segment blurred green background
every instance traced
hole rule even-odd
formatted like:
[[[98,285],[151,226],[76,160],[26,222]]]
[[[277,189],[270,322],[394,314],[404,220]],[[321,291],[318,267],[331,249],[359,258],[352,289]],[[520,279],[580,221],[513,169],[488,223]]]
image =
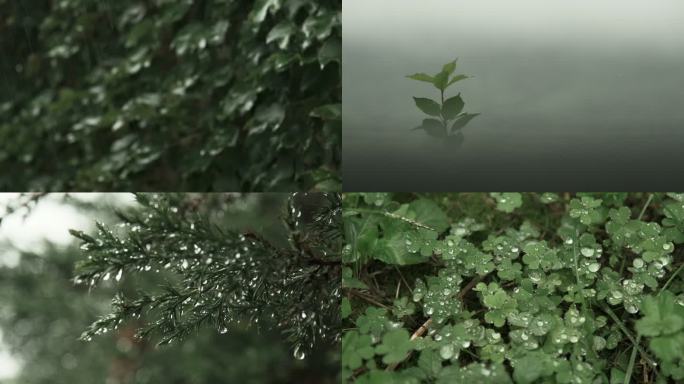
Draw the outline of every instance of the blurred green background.
[[[191,338],[162,347],[155,347],[155,340],[138,340],[133,337],[136,323],[125,324],[115,332],[95,338],[91,343],[76,340],[91,322],[109,310],[110,301],[116,289],[129,290],[156,287],[163,278],[162,274],[148,273],[123,281],[121,288],[110,281],[89,291],[87,287],[74,285],[72,281],[74,264],[82,255],[66,230],[70,228],[89,231],[96,220],[114,224],[114,209],[135,209],[136,204],[131,194],[52,194],[39,198],[37,205],[30,202],[33,196],[20,196],[16,194],[0,194],[0,257],[0,384],[62,383],[76,384],[104,383],[108,384],[153,383],[333,383],[339,375],[339,351],[335,348],[323,346],[303,360],[294,359],[291,345],[283,342],[280,333],[236,326],[224,335],[207,328]],[[196,194],[189,197],[189,201],[197,202],[204,214],[231,227],[258,232],[276,242],[283,242],[285,232],[279,221],[287,194],[257,194],[235,195],[228,200],[225,194]],[[8,215],[7,208],[18,208]],[[31,210],[22,207],[28,201]]]

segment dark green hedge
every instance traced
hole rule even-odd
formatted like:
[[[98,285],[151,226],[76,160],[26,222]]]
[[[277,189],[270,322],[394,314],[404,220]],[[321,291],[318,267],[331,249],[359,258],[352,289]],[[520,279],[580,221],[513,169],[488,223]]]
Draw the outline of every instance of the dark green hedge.
[[[264,190],[339,189],[341,82],[341,0],[120,0],[116,1],[74,0],[0,0],[0,170],[0,190]]]

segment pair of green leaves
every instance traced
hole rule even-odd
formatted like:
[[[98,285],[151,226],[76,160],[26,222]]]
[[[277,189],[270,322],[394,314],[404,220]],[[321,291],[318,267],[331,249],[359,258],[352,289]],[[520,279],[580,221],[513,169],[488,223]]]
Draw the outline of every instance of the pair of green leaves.
[[[460,74],[452,76],[456,68],[457,59],[452,62],[445,64],[440,72],[433,76],[423,73],[418,73],[407,76],[408,78],[433,84],[436,88],[443,92],[446,89],[453,84],[461,80],[469,78],[468,76]]]

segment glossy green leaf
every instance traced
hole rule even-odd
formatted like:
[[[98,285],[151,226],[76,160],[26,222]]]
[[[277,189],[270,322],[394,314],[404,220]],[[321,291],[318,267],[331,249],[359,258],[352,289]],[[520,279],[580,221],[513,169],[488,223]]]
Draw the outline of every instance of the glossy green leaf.
[[[455,60],[451,62],[444,65],[442,69],[441,73],[445,73],[447,76],[451,76],[451,75],[455,70],[457,64],[457,60]]]
[[[431,76],[427,74],[423,73],[418,73],[411,75],[407,76],[408,78],[420,81],[427,82],[433,84],[435,79]]]
[[[479,115],[479,113],[469,114],[470,113],[466,113],[462,114],[456,119],[451,127],[451,132],[456,132],[463,128],[473,119]]]
[[[439,104],[435,101],[427,98],[414,97],[414,101],[416,105],[420,110],[429,115],[434,116],[439,116],[441,112],[441,108]]]
[[[441,114],[445,119],[450,120],[454,119],[458,114],[460,114],[464,106],[464,103],[459,93],[459,95],[449,98],[445,100],[442,106]],[[452,128],[453,131],[453,125]]]
[[[457,75],[453,77],[452,77],[447,84],[447,88],[448,87],[457,82],[462,80],[470,78],[470,76],[462,75]]]

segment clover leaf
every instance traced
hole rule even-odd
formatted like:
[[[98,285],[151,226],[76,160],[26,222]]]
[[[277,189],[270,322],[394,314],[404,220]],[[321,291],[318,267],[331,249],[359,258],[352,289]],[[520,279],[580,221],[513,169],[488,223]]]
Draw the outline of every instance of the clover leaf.
[[[363,360],[369,360],[374,356],[375,350],[372,345],[372,339],[370,335],[363,335],[355,331],[351,331],[346,333],[342,341],[342,359],[345,366],[346,367],[353,370],[359,368],[363,364]]]
[[[375,350],[379,355],[384,355],[382,360],[385,364],[389,364],[401,362],[406,356],[408,352],[412,350],[415,347],[409,337],[409,333],[404,329],[395,329],[390,331],[383,336],[381,344],[376,347]]]
[[[500,211],[508,213],[512,212],[516,209],[522,206],[522,197],[520,193],[489,193],[495,200],[497,204],[496,208]]]

